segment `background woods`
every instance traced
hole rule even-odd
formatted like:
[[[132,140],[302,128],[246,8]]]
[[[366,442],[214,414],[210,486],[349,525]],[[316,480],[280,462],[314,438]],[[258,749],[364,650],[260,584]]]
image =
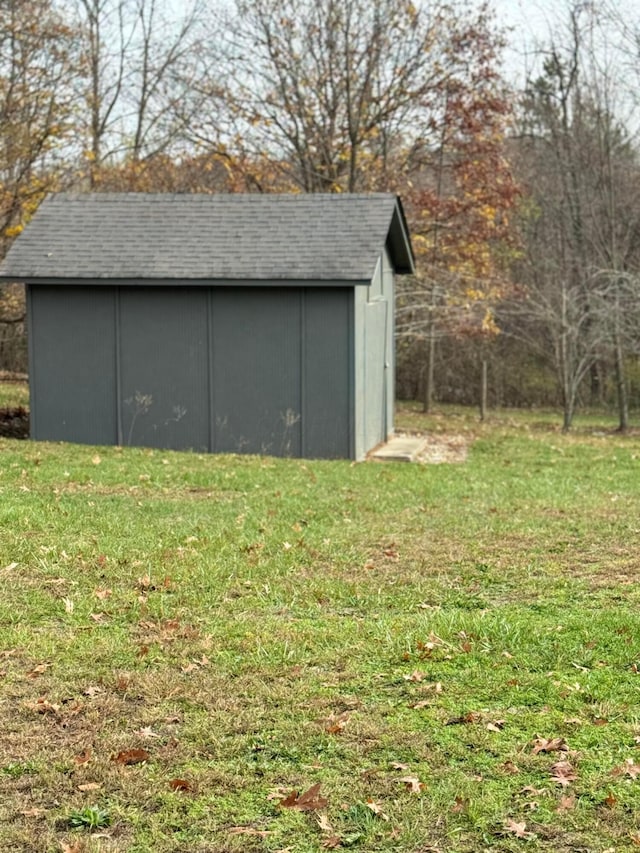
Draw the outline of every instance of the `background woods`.
[[[637,84],[640,19],[567,1],[531,53],[525,85],[507,85],[502,53],[507,39],[489,4],[371,0],[240,0],[224,5],[203,0],[0,0],[0,253],[4,253],[48,191],[59,189],[200,192],[329,192],[398,191],[403,197],[419,262],[419,275],[401,284],[398,300],[398,390],[401,397],[421,398],[427,411],[434,400],[513,405],[561,405],[566,429],[580,404],[616,405],[623,430],[640,395],[638,312],[639,217],[638,208]],[[9,286],[0,295],[0,369],[25,370],[24,311],[20,289]]]

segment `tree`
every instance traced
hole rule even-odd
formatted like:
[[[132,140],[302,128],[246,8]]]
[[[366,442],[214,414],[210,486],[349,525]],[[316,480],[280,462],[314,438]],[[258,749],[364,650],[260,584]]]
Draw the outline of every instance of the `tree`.
[[[511,116],[511,101],[497,67],[502,40],[493,32],[488,19],[478,19],[464,36],[469,53],[466,71],[447,80],[442,92],[442,112],[436,145],[424,151],[418,172],[411,173],[412,187],[406,195],[411,217],[413,237],[419,260],[419,275],[403,295],[399,316],[399,331],[402,335],[423,338],[425,345],[423,396],[424,411],[430,410],[434,390],[435,343],[443,336],[467,337],[479,341],[482,366],[480,402],[483,418],[486,407],[486,347],[499,331],[494,319],[494,307],[511,289],[509,263],[519,246],[513,216],[520,194],[508,157],[506,133]]]
[[[135,163],[165,152],[179,139],[189,118],[182,110],[185,94],[193,83],[193,56],[197,54],[198,26],[203,14],[203,0],[192,0],[178,17],[171,13],[172,6],[165,0],[75,0],[81,24],[83,54],[85,59],[86,77],[80,96],[86,105],[86,119],[82,124],[82,132],[86,141],[85,156],[89,164],[89,181],[92,188],[99,187],[104,167],[118,165],[129,160]]]
[[[0,256],[5,252],[9,241],[21,231],[25,222],[33,213],[48,190],[55,186],[65,166],[64,161],[69,152],[73,128],[73,83],[80,71],[79,57],[76,49],[76,33],[56,10],[51,0],[3,0],[0,7]]]
[[[237,0],[233,18],[216,22],[214,51],[218,49],[220,29],[226,29],[228,47],[219,76],[208,87],[216,113],[203,116],[194,129],[194,139],[217,144],[220,139],[222,101],[227,105],[222,120],[222,141],[233,151],[240,140],[254,161],[267,158],[284,170],[299,189],[308,192],[359,191],[396,185],[413,146],[433,137],[444,83],[465,68],[474,45],[467,40],[477,16],[463,16],[453,3],[440,0],[423,7],[401,0]],[[227,91],[222,93],[218,82],[224,74],[228,82]]]
[[[547,46],[541,75],[532,82],[525,96],[518,155],[521,177],[530,192],[524,224],[527,247],[526,260],[518,270],[526,289],[526,299],[510,309],[518,320],[512,330],[550,358],[555,367],[563,404],[563,428],[570,429],[582,383],[589,376],[592,401],[598,399],[603,389],[602,368],[609,353],[613,353],[619,404],[621,430],[627,427],[627,410],[623,342],[629,340],[619,321],[622,304],[628,301],[629,272],[638,261],[639,218],[633,189],[639,178],[637,155],[614,112],[613,78],[594,47],[593,32],[598,22],[591,11],[576,3],[569,9],[565,43],[557,44],[554,37]]]

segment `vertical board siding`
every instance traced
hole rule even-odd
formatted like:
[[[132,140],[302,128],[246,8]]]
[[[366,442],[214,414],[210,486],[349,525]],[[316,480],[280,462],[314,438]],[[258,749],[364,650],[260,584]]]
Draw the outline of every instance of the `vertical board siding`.
[[[115,354],[115,288],[101,286],[30,286],[29,291],[31,327],[31,363],[30,368],[31,394],[36,401],[37,417],[32,434],[35,439],[64,441],[80,443],[113,445],[117,443]]]
[[[173,449],[209,450],[207,350],[207,294],[205,289],[190,287],[170,288],[120,288],[120,406],[122,422],[122,440],[124,444]]]
[[[351,364],[350,351],[350,304],[353,290],[347,289],[309,289],[304,292],[305,308],[304,354],[303,352],[305,400],[303,419],[304,441],[304,456],[311,458],[351,458],[350,409]]]
[[[301,366],[300,361],[301,305],[300,291],[296,288],[222,288],[212,290],[212,337],[211,358],[214,422],[214,452],[249,453],[296,457],[301,455]]]
[[[369,430],[356,441],[355,430],[361,427],[354,408],[354,387],[360,388],[365,413],[380,408],[381,387],[372,390],[370,382],[381,381],[378,348],[369,339],[385,341],[369,320],[370,309],[385,308],[386,302],[367,304],[365,288],[263,287],[31,286],[29,302],[31,329],[31,381],[36,408],[34,438],[96,444],[116,444],[316,458],[354,458],[354,451],[369,441]],[[371,352],[359,361],[360,380],[355,379],[354,316],[359,315],[369,348],[374,347],[375,371],[369,364]],[[354,309],[355,290],[363,297],[361,309]],[[380,429],[379,417],[368,420],[371,429]]]

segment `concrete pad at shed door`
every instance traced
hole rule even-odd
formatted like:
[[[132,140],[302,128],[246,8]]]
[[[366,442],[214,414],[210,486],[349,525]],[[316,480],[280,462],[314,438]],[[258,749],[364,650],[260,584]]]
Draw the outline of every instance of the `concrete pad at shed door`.
[[[427,441],[424,436],[415,436],[400,435],[391,437],[386,443],[373,450],[368,458],[378,461],[414,462],[418,460],[420,454],[425,448]]]

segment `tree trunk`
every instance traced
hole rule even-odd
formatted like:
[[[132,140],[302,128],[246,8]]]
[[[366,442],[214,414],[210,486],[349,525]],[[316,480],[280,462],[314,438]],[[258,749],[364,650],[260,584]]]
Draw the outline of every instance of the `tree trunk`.
[[[425,375],[423,389],[423,412],[427,414],[432,412],[434,384],[435,340],[435,325],[432,319],[429,324],[426,352],[426,362]]]
[[[629,425],[629,413],[628,394],[626,380],[623,350],[620,335],[616,333],[614,345],[615,357],[615,365],[616,387],[619,417],[619,423],[618,430],[621,432],[626,432]]]
[[[488,383],[488,363],[486,357],[483,356],[481,362],[481,378],[480,401],[480,420],[483,421],[486,419],[487,409]]]

